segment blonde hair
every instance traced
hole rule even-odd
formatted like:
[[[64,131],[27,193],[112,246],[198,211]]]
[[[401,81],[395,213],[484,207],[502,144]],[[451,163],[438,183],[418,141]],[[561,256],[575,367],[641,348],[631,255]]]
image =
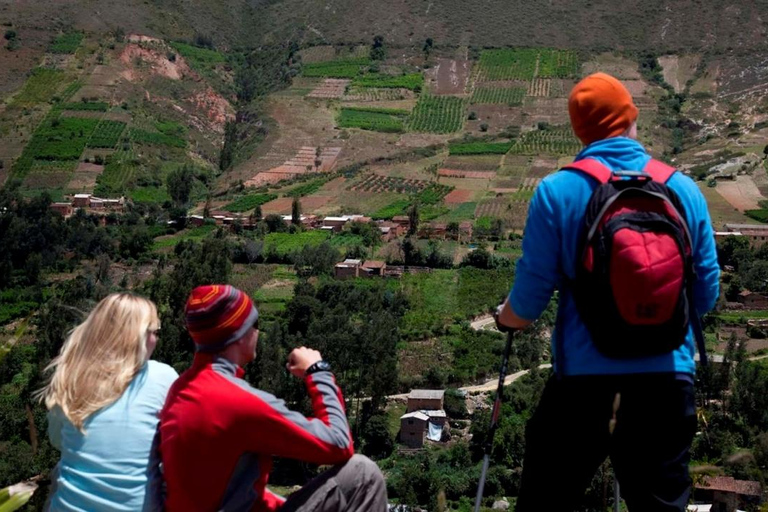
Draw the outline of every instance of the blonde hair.
[[[60,353],[50,364],[46,370],[55,370],[48,385],[38,392],[49,410],[58,406],[73,425],[82,431],[84,423],[93,413],[113,403],[121,396],[147,359],[147,339],[150,330],[159,328],[159,321],[155,304],[146,299],[129,293],[116,293],[108,296],[98,303],[86,319],[71,332]]]

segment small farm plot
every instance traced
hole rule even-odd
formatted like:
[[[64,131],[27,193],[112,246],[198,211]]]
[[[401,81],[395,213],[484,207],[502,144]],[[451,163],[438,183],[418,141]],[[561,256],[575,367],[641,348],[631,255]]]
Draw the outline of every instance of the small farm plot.
[[[463,125],[465,107],[466,103],[463,98],[448,96],[435,96],[423,94],[419,99],[411,115],[408,126],[411,131],[417,132],[440,133],[451,133],[460,131]]]
[[[512,142],[471,142],[467,143],[458,143],[450,144],[449,149],[449,155],[473,155],[496,154],[505,154],[510,150],[514,143]]]
[[[322,84],[321,84],[311,91],[307,96],[308,98],[329,99],[338,99],[343,97],[350,83],[350,80],[344,79],[325,79]]]
[[[421,192],[428,188],[432,183],[426,180],[410,179],[397,177],[385,176],[378,174],[369,174],[362,181],[352,185],[347,189],[353,191],[372,192],[376,193],[381,192],[394,192],[402,194],[416,194]]]
[[[87,141],[93,133],[98,123],[96,119],[86,119],[62,117],[46,120],[35,133],[29,146],[32,151],[32,158],[40,160],[77,160],[85,148]]]
[[[478,66],[479,70],[478,74],[481,81],[518,79],[521,80],[529,80],[533,79],[535,75],[539,51],[538,49],[526,48],[511,48],[507,49],[495,49],[485,50],[481,53]]]
[[[412,91],[407,89],[395,88],[359,87],[349,87],[346,94],[343,98],[344,101],[358,101],[363,102],[386,101],[409,100],[415,99],[416,94]]]
[[[524,87],[501,87],[485,85],[481,85],[476,88],[471,98],[471,104],[506,104],[512,106],[518,106],[522,105],[523,100],[528,90]]]
[[[436,64],[427,71],[427,76],[430,82],[430,92],[437,95],[448,95],[463,94],[465,91],[469,82],[471,66],[471,62],[467,60],[441,59],[437,59]]]
[[[334,47],[329,45],[323,45],[306,48],[299,52],[302,62],[306,64],[330,61],[336,59],[336,52]]]
[[[27,189],[51,189],[64,188],[69,182],[77,164],[75,160],[62,161],[54,160],[49,161],[41,160],[35,160],[28,173],[25,177],[22,183],[23,187]]]
[[[582,63],[576,51],[569,50],[549,49],[540,49],[537,77],[542,78],[578,78],[581,74]]]
[[[126,123],[118,121],[100,120],[88,142],[88,147],[95,148],[114,148],[119,140],[126,127]]]
[[[564,125],[562,126],[546,127],[546,128],[522,133],[511,149],[509,153],[524,155],[539,155],[541,154],[559,156],[564,156],[578,153],[582,147],[581,143],[576,139],[571,130],[570,126]]]
[[[129,136],[134,142],[155,145],[161,145],[180,148],[186,147],[186,140],[176,135],[168,135],[164,133],[153,132],[137,128],[131,128],[129,131]]]
[[[546,97],[551,95],[552,89],[551,85],[552,81],[549,79],[543,79],[539,78],[531,81],[528,88],[527,93],[528,96],[537,97]]]
[[[72,31],[60,35],[54,40],[49,48],[49,52],[56,54],[73,54],[80,45],[85,35],[81,32]]]
[[[344,128],[358,128],[368,130],[391,133],[399,133],[405,131],[405,127],[409,112],[406,110],[375,108],[355,107],[343,107],[338,117],[338,126]]]
[[[500,196],[485,200],[477,204],[474,214],[476,219],[484,219],[498,218],[503,220],[507,227],[514,229],[522,229],[525,224],[529,202],[517,200],[504,196]]]
[[[243,212],[252,210],[258,206],[260,206],[277,198],[276,194],[261,193],[253,194],[243,196],[223,207],[225,210],[231,212]]]
[[[353,79],[362,73],[365,67],[370,64],[370,59],[366,58],[353,58],[305,64],[302,68],[302,76],[309,77],[340,78]]]
[[[13,99],[10,106],[23,108],[32,106],[39,103],[46,103],[52,99],[61,85],[65,75],[62,71],[55,69],[41,67],[34,69],[22,88],[19,92]]]
[[[352,81],[352,85],[356,87],[365,88],[406,89],[414,91],[419,91],[423,88],[424,79],[422,73],[412,73],[410,74],[396,75],[374,74],[368,74],[355,77]]]

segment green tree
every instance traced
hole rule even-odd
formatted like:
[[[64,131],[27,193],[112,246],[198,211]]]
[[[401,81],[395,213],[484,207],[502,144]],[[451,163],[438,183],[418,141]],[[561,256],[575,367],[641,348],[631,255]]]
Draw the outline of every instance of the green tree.
[[[420,213],[418,201],[414,201],[414,202],[409,208],[407,213],[409,221],[408,236],[412,236],[416,234],[418,230],[419,221]]]
[[[384,37],[380,35],[376,35],[373,40],[370,52],[370,59],[374,61],[383,61],[386,57],[387,52],[384,41]]]
[[[166,179],[166,186],[169,194],[175,203],[180,206],[187,205],[190,199],[190,196],[194,186],[195,176],[193,169],[185,165],[170,172]]]
[[[291,220],[292,226],[301,227],[301,205],[299,196],[294,196],[292,201],[291,216]]]

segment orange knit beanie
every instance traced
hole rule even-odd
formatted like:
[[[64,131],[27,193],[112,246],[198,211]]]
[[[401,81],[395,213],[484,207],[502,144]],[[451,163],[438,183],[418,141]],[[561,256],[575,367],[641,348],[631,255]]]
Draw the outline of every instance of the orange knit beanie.
[[[573,89],[569,98],[569,113],[573,129],[578,138],[586,145],[590,144],[595,141],[618,136],[625,132],[637,118],[638,111],[629,92],[616,78],[604,73],[595,73],[581,80]]]

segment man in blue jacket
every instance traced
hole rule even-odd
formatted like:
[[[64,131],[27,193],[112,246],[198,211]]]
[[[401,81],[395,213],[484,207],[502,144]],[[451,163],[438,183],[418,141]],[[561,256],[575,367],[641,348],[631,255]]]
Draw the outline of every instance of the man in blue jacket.
[[[530,324],[544,311],[555,289],[559,289],[559,304],[552,344],[556,373],[547,384],[535,413],[528,423],[521,489],[516,511],[571,511],[577,508],[598,467],[610,456],[621,487],[622,495],[632,512],[685,511],[690,493],[691,481],[688,473],[689,451],[696,428],[694,395],[695,345],[692,327],[681,347],[667,354],[629,359],[610,359],[597,350],[577,310],[569,283],[575,278],[586,207],[598,182],[577,170],[563,170],[544,178],[531,200],[523,245],[523,256],[518,262],[514,286],[500,311],[498,320],[503,326],[520,329]],[[587,77],[574,87],[569,99],[569,112],[574,132],[586,146],[574,160],[592,158],[612,170],[642,170],[651,157],[636,139],[638,112],[627,89],[613,77],[600,73]],[[684,209],[690,233],[696,279],[692,292],[695,311],[701,316],[713,307],[719,294],[719,274],[714,237],[706,202],[694,181],[678,172],[670,178],[666,185],[678,195]],[[620,397],[614,429],[610,428],[617,393]]]

